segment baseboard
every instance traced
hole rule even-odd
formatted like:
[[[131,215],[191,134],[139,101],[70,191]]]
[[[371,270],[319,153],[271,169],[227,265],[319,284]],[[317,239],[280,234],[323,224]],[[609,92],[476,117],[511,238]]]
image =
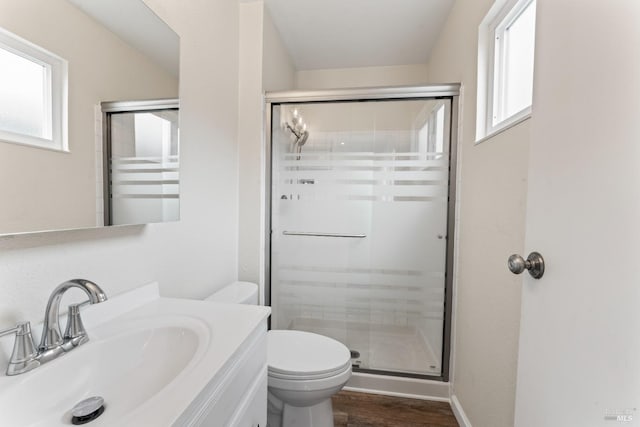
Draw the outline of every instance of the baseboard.
[[[449,383],[437,381],[412,378],[378,375],[358,372],[353,374],[351,378],[344,388],[345,390],[409,398],[440,401],[449,401]]]
[[[355,392],[371,394],[412,399],[425,400],[450,403],[450,399],[445,397],[434,396],[413,394],[396,392],[381,390],[362,388],[344,386],[343,389],[345,391],[351,391]]]
[[[451,395],[451,404],[452,410],[457,421],[460,427],[472,427],[470,422],[465,413],[459,401],[455,395]]]

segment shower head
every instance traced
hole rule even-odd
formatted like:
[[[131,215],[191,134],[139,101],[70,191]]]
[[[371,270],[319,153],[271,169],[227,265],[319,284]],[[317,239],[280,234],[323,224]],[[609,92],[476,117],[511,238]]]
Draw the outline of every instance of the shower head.
[[[309,137],[309,133],[306,129],[306,124],[304,130],[299,130],[292,126],[288,123],[286,123],[285,126],[292,134],[295,138],[293,145],[296,147],[300,147],[304,145]]]
[[[300,114],[297,109],[294,109],[291,115],[291,124],[286,122],[284,124],[284,128],[288,129],[291,133],[293,142],[291,148],[293,152],[297,153],[296,159],[300,161],[301,155],[302,147],[307,141],[309,136],[309,132],[307,130],[307,125]]]
[[[296,144],[298,147],[302,147],[306,142],[308,138],[309,134],[309,132],[305,130],[306,131],[302,132],[300,136],[298,136],[296,143]]]

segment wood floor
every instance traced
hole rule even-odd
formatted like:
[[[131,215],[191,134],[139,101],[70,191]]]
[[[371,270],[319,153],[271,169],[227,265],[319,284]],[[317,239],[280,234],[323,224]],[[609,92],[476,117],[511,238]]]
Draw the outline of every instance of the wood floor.
[[[459,427],[449,404],[445,402],[436,402],[430,401],[342,391],[334,396],[332,400],[333,406],[335,427]]]

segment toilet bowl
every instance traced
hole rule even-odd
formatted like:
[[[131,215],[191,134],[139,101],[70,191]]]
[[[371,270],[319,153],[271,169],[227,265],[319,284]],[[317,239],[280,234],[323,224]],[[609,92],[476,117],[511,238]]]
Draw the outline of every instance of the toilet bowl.
[[[341,390],[351,376],[351,353],[342,343],[327,337],[309,332],[286,330],[272,330],[267,333],[268,397],[268,427],[334,427],[331,396]],[[246,282],[235,282],[206,299],[219,302],[253,304],[257,304],[257,285]]]
[[[270,330],[268,334],[268,414],[269,426],[296,427],[306,426],[321,427],[333,427],[333,416],[331,396],[341,390],[351,376],[351,367],[350,352],[342,343],[321,335],[301,331],[279,330]]]

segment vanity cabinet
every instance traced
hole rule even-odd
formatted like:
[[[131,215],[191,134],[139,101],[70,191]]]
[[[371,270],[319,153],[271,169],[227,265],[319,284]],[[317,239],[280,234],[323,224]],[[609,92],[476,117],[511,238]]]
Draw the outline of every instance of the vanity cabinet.
[[[264,371],[254,382],[246,397],[238,407],[236,414],[228,426],[237,427],[266,427],[267,411],[267,373],[266,366]]]
[[[205,388],[194,401],[192,405],[201,407],[198,415],[192,418],[190,422],[178,425],[198,427],[266,427],[267,411],[267,325],[265,319],[237,350],[234,355],[211,380]]]

